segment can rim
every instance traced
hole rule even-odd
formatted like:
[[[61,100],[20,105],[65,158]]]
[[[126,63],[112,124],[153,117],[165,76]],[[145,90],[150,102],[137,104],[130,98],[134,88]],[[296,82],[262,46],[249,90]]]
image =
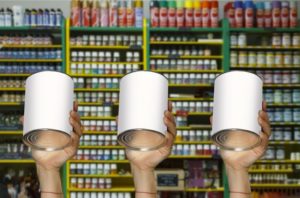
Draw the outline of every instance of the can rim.
[[[72,141],[71,140],[71,135],[63,131],[55,129],[47,128],[39,128],[41,129],[37,129],[27,132],[25,135],[24,134],[22,139],[25,144],[30,147],[37,150],[46,151],[56,151],[61,150],[70,145]],[[28,136],[39,131],[50,131],[48,130],[54,131],[60,133],[69,137],[69,139],[68,143],[63,146],[55,148],[56,147],[54,147],[45,148],[41,147],[35,145],[26,140],[28,140]]]
[[[216,132],[214,133],[216,134],[212,135],[212,139],[214,144],[222,149],[232,151],[245,151],[250,150],[260,145],[262,141],[262,140],[258,134],[252,131],[238,128],[230,128],[228,129],[224,129]],[[219,143],[218,142],[216,137],[222,133],[230,131],[235,131],[237,130],[247,132],[256,136],[258,140],[256,143],[249,147],[243,148],[239,147],[235,148],[231,147],[227,147]]]
[[[153,73],[159,75],[163,77],[168,81],[168,78],[163,75],[160,73],[155,72],[151,71],[144,70],[140,70],[138,71],[133,71],[126,74],[121,78],[120,77],[120,82],[121,82],[123,78],[128,76],[129,75],[133,73],[140,72],[148,72]]]
[[[130,129],[120,133],[117,137],[119,144],[123,145],[124,146],[128,149],[138,151],[149,151],[156,150],[161,147],[165,145],[166,143],[166,136],[160,132],[154,130],[142,128],[137,128],[133,129]],[[124,136],[129,133],[135,131],[140,131],[140,130],[152,132],[157,134],[161,136],[162,136],[163,140],[161,144],[155,145],[157,146],[147,148],[145,147],[133,147],[128,144],[124,141],[123,141]]]
[[[223,75],[228,73],[235,72],[244,73],[251,74],[258,77],[262,82],[263,80],[262,76],[259,75],[251,72],[245,71],[240,71],[232,70],[234,71],[230,71],[224,72],[216,77],[214,80],[215,80],[219,77]]]

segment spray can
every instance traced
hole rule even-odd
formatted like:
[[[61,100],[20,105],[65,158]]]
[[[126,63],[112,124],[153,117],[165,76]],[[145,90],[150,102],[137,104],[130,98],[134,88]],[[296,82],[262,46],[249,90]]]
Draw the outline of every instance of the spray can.
[[[218,9],[218,1],[212,1],[211,4],[210,21],[211,19],[211,27],[218,27],[219,16]]]
[[[12,10],[11,9],[7,9],[4,16],[6,17],[4,17],[5,19],[5,26],[7,27],[11,27],[13,23],[12,22]]]
[[[37,14],[37,26],[43,26],[44,25],[43,22],[43,10],[42,9],[38,9]]]
[[[101,27],[108,27],[109,25],[109,15],[108,4],[107,0],[103,0],[102,2],[101,0],[100,8],[101,16],[100,21]]]
[[[162,27],[167,27],[167,21],[168,23],[167,18],[168,20],[167,15],[168,17],[167,1],[161,0],[163,1],[160,1],[159,17],[159,26]]]
[[[236,27],[239,28],[243,27],[244,22],[243,15],[244,17],[243,8],[243,2],[239,1],[235,1],[234,3],[235,11],[235,17]]]
[[[194,15],[193,1],[189,0],[185,0],[185,27],[193,27],[193,13]]]
[[[281,12],[281,2],[279,1],[272,1],[272,27],[276,28],[280,27],[281,23],[281,18],[280,20]]]
[[[126,15],[127,27],[131,27],[134,26],[134,15],[135,17],[134,10],[134,4],[133,0],[128,0],[127,3]]]
[[[112,0],[110,5],[109,12],[109,23],[110,27],[117,27],[118,23],[117,24],[118,20],[118,4],[117,0]]]
[[[157,1],[151,1],[150,4],[150,11],[151,23],[151,27],[158,27],[159,25],[159,2]]]
[[[224,9],[225,16],[229,21],[230,28],[231,27],[235,27],[235,15],[234,4],[231,2],[229,2],[225,4]]]
[[[252,1],[253,0],[249,0],[245,2],[245,27],[248,27],[249,28],[254,26],[254,5]]]
[[[4,9],[2,9],[4,8],[0,9],[0,27],[5,26],[5,18]]]
[[[87,27],[89,27],[91,24],[91,19],[90,21],[91,15],[91,10],[89,6],[88,1],[84,0],[86,1],[83,1],[82,14],[82,26]]]
[[[49,26],[50,20],[50,13],[48,9],[45,9],[43,12],[43,25],[45,26]]]
[[[37,24],[37,11],[34,9],[33,8],[30,12],[30,23],[31,21],[30,26],[36,26]]]
[[[49,13],[49,20],[50,18],[49,25],[50,27],[54,27],[56,23],[56,13],[54,9],[51,9]]]
[[[281,27],[289,27],[289,6],[290,8],[289,2],[285,1],[284,0],[281,4],[282,8],[281,9]]]
[[[168,27],[176,27],[176,1],[171,0],[169,1],[168,2],[168,9],[169,7],[168,12]]]
[[[177,0],[176,3],[177,8],[176,11],[176,26],[179,27],[183,27],[184,25],[184,15],[185,17],[184,10],[184,0]]]
[[[139,0],[136,0],[135,3],[135,12],[134,10],[135,16],[135,27],[141,28],[143,25],[143,1]]]
[[[77,27],[81,26],[81,13],[80,2],[77,0],[73,0],[71,3],[71,24],[72,26]]]
[[[26,26],[30,26],[31,22],[31,13],[29,9],[25,9],[24,18],[24,25]],[[4,14],[3,16],[3,23],[4,21]],[[1,18],[1,14],[0,16]]]
[[[56,21],[55,19],[56,23],[55,26],[60,27],[62,22],[62,18],[63,14],[61,10],[59,9],[57,9],[56,12]]]
[[[271,2],[264,2],[264,9],[265,7],[264,16],[264,27],[268,28],[272,27],[272,9]]]
[[[257,2],[256,5],[256,21],[257,27],[261,27],[260,28],[264,27],[264,3],[262,2]]]
[[[119,0],[118,3],[118,23],[120,27],[125,27],[126,25],[126,1],[122,0]]]
[[[194,3],[194,27],[201,27],[202,25],[202,13],[201,4],[200,0],[195,0]]]
[[[292,1],[290,2],[289,17],[289,26],[292,27],[296,27],[297,25],[297,3],[296,1]]]
[[[95,0],[92,2],[91,15],[91,25],[92,27],[96,27],[100,26],[100,11],[99,2]]]
[[[209,1],[206,0],[202,2],[202,27],[210,27],[210,12],[211,6]]]

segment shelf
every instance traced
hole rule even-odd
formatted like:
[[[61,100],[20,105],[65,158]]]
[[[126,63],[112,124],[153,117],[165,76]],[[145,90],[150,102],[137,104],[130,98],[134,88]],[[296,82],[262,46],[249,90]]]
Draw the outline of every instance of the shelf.
[[[179,28],[173,27],[175,28],[169,27],[150,27],[150,31],[161,32],[180,32],[184,31],[201,32],[221,32],[224,30],[221,28],[189,28],[185,27]]]
[[[25,88],[1,88],[0,86],[0,92],[3,91],[25,91]]]
[[[8,160],[0,159],[0,165],[1,163],[4,164],[2,163],[9,164],[17,164],[21,163],[19,164],[28,163],[35,163],[35,161],[30,159],[10,159]]]
[[[143,29],[142,28],[128,27],[70,27],[70,30],[73,31],[82,31],[87,32],[89,31],[94,32],[92,31],[98,32],[102,32],[100,31],[107,32],[138,32],[142,33]]]
[[[271,122],[271,126],[300,126],[300,123],[298,122]]]
[[[276,69],[277,71],[277,69],[282,70],[298,70],[300,69],[300,65],[298,66],[285,66],[281,67],[273,66],[268,67],[264,66],[266,67],[249,66],[237,66],[231,67],[231,69],[242,70],[248,70],[246,69],[251,70],[249,69],[254,70],[272,70]]]
[[[225,71],[221,70],[151,70],[151,71],[159,73],[221,73]]]
[[[257,169],[253,169],[251,170],[250,168],[249,173],[292,173],[293,171],[293,169],[289,169],[277,170],[263,169],[255,170]]]
[[[224,188],[185,188],[185,190],[183,191],[188,192],[220,192],[224,191]]]
[[[61,27],[39,27],[23,26],[13,26],[9,27],[0,27],[0,31],[26,31],[31,30],[40,31],[42,30],[47,31],[61,31]]]
[[[169,84],[169,87],[200,87],[198,88],[203,87],[213,87],[213,84]]]
[[[211,125],[201,125],[197,126],[186,126],[176,127],[177,130],[186,130],[201,129],[211,129]]]
[[[22,44],[18,45],[5,45],[7,44],[1,45],[0,43],[0,49],[3,48],[60,48],[63,46],[59,45],[20,45]]]
[[[251,184],[251,187],[254,188],[300,188],[300,184]]]
[[[83,178],[81,177],[88,178],[133,178],[133,176],[131,175],[85,175],[87,174],[79,175],[74,175],[70,174],[69,177],[78,178]]]
[[[262,87],[267,88],[300,88],[300,84],[264,84],[264,86]]]
[[[269,141],[269,144],[272,145],[288,145],[299,144],[299,141],[287,141],[281,140],[283,141]]]
[[[167,158],[172,159],[212,159],[212,155],[194,155],[196,156],[188,155],[179,156],[175,155],[171,155]]]
[[[144,48],[141,46],[71,46],[70,49],[109,49],[124,50],[122,49],[127,50],[141,50]]]
[[[62,62],[62,60],[60,59],[0,59],[0,62],[15,62],[13,63],[20,62],[49,62],[53,63],[51,62],[55,63]]]
[[[268,107],[300,107],[300,104],[296,104],[284,103],[274,103],[272,104],[267,104]]]
[[[68,160],[69,163],[126,163],[126,164],[130,162],[127,160]]]
[[[115,145],[117,146],[113,146],[109,145],[111,146],[79,146],[80,149],[125,149],[125,147],[123,146],[119,146]]]
[[[161,41],[157,41],[153,42],[155,41],[150,42],[150,45],[221,45],[223,44],[223,40],[221,39],[210,39],[212,40],[206,39],[208,40],[204,39],[200,41],[188,41],[184,42],[184,41],[179,42],[175,42],[174,40],[174,42],[168,41],[165,42]]]
[[[117,135],[117,131],[84,131],[83,134],[90,134],[105,135]]]
[[[212,56],[214,55],[208,56],[187,56],[181,55],[183,56],[179,55],[151,55],[150,58],[153,59],[223,59],[223,56]]]
[[[91,101],[90,103],[84,102],[79,102],[78,105],[81,106],[103,106],[107,104],[112,105],[118,105],[116,103],[112,103],[98,102],[92,103]]]
[[[101,88],[95,89],[81,88],[78,88],[74,89],[75,91],[86,92],[96,92],[100,91],[107,92],[117,92],[120,90],[118,89]],[[0,89],[1,91],[1,87]]]
[[[72,62],[71,60],[71,63],[78,64],[135,64],[142,65],[145,63],[141,62]]]
[[[284,32],[300,32],[300,28],[298,27],[294,28],[229,28],[229,31],[233,32],[237,32],[254,33],[267,33]]]
[[[214,142],[210,141],[175,141],[175,144],[190,144],[188,145],[195,144],[211,144]]]
[[[107,116],[109,117],[81,117],[81,120],[114,120],[117,118],[115,117]]]
[[[247,46],[241,47],[235,46],[230,48],[233,50],[241,50],[239,49],[246,50],[263,50],[261,51],[268,50],[292,50],[299,49],[300,46],[292,46],[288,47],[280,46],[276,47],[270,46]]]
[[[170,98],[167,100],[172,101],[213,101],[213,98]]]
[[[23,135],[23,131],[0,131],[0,136],[3,135]]]
[[[1,101],[0,106],[19,106],[22,104],[20,103],[14,102],[16,103],[12,102],[5,102],[7,103],[2,102]],[[0,87],[0,89],[1,89],[1,88]]]
[[[75,189],[69,188],[68,190],[71,192],[134,192],[135,190],[132,186],[131,188],[129,187],[127,188],[118,188],[102,189],[98,188],[92,189]]]
[[[27,77],[31,75],[32,74],[10,74],[2,73],[1,72],[0,77]]]
[[[300,164],[300,160],[259,160],[255,162],[258,163],[275,163],[273,164],[278,163],[291,163]]]
[[[124,76],[124,74],[69,74],[69,76],[74,77],[116,77],[120,78]]]

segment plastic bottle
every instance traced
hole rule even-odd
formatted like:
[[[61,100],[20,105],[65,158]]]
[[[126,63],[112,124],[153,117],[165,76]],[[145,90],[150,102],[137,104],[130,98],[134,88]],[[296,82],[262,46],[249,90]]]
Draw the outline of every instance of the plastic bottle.
[[[135,27],[141,28],[143,25],[143,1],[139,0],[136,0],[135,3]]]
[[[264,27],[264,3],[262,2],[257,2],[256,5],[256,21],[257,27],[261,27],[260,28]]]
[[[235,27],[235,13],[234,6],[232,2],[229,2],[225,4],[224,9],[225,16],[229,21],[230,28],[231,27]]]
[[[290,8],[289,2],[285,1],[284,0],[281,4],[281,27],[289,27],[289,6]]]
[[[117,27],[118,25],[118,4],[117,0],[112,0],[110,1],[109,12],[109,26],[112,27]]]
[[[176,26],[179,27],[183,27],[184,25],[184,20],[185,22],[184,17],[185,16],[184,9],[184,0],[177,0],[176,3]]]
[[[151,1],[150,4],[150,11],[151,23],[151,27],[158,27],[159,25],[159,2],[157,1]]]
[[[12,22],[12,17],[13,13],[12,15],[12,10],[8,8],[5,13],[5,26],[10,27],[11,27],[13,23]]]
[[[193,27],[193,13],[194,15],[193,1],[191,0],[185,0],[185,27]]]
[[[91,10],[89,6],[88,1],[83,1],[82,14],[82,26],[87,27],[89,27],[91,24],[91,19],[90,21],[91,15]]]
[[[100,23],[101,27],[108,27],[109,25],[109,13],[108,4],[107,0],[102,0],[100,6],[100,10],[101,14]]]
[[[100,13],[99,2],[95,0],[92,3],[92,8],[91,12],[92,14],[91,21],[91,25],[92,27],[96,27],[100,26]]]
[[[279,1],[272,1],[272,27],[277,28],[281,26],[281,2]]]
[[[264,2],[264,27],[268,28],[272,27],[272,11],[271,2]]]
[[[235,1],[234,3],[235,13],[235,17],[236,27],[239,28],[243,27],[244,25],[244,17],[243,2],[239,1]]]
[[[292,27],[296,27],[297,25],[297,3],[296,1],[292,1],[290,2],[289,15],[289,26]]]
[[[0,26],[5,26],[5,20],[4,9],[2,9],[4,8],[0,9]],[[26,13],[26,12],[25,11],[25,13]]]
[[[125,27],[126,25],[126,1],[122,0],[119,0],[118,3],[118,25],[121,27]]]
[[[134,10],[134,4],[133,0],[128,0],[127,2],[126,17],[127,27],[131,27],[134,26],[134,15],[135,17]]]
[[[176,27],[176,1],[172,0],[168,1],[168,27]]]
[[[210,27],[210,16],[211,6],[209,1],[206,0],[202,2],[202,27]]]
[[[167,18],[168,20],[167,15],[168,17],[167,1],[161,0],[159,6],[160,4],[159,15],[159,26],[162,27],[167,27],[167,21],[168,23]]]
[[[72,26],[77,27],[81,26],[81,13],[80,2],[77,0],[73,0],[71,3],[71,24]]]
[[[202,13],[201,4],[200,0],[195,0],[194,3],[194,27],[201,27],[202,25]]]
[[[56,21],[55,26],[60,27],[63,19],[62,20],[63,16],[63,13],[61,9],[57,9],[56,12]]]
[[[245,27],[250,28],[254,26],[254,9],[255,11],[254,5],[252,1],[253,0],[247,0],[245,3]]]
[[[211,22],[211,27],[218,27],[219,18],[218,7],[219,9],[218,2],[219,1],[212,1],[211,4],[210,18]]]

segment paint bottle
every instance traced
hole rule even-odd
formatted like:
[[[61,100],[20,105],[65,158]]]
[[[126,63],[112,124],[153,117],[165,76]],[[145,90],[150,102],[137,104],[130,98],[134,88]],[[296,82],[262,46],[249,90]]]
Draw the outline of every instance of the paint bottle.
[[[119,0],[118,3],[118,21],[119,27],[125,27],[126,25],[126,1],[122,0]]]
[[[202,13],[201,4],[200,0],[195,0],[194,3],[194,27],[201,27],[202,25]]]
[[[272,27],[276,28],[280,27],[281,23],[281,2],[279,1],[272,1]]]
[[[143,1],[140,0],[136,0],[135,3],[135,12],[134,10],[135,16],[135,27],[140,28],[143,26]]]
[[[150,4],[150,11],[151,23],[151,27],[158,27],[159,25],[159,2],[157,1],[151,1]]]
[[[87,27],[89,27],[91,24],[91,10],[89,6],[88,1],[83,1],[82,14],[82,26]]]
[[[245,26],[246,28],[250,28],[254,26],[254,5],[252,1],[253,0],[247,0],[245,3]]]
[[[202,2],[202,27],[210,27],[210,11],[211,7],[209,6],[211,6],[209,1],[206,0]]]
[[[92,12],[91,25],[92,27],[96,27],[100,26],[100,13],[99,2],[95,0],[92,3],[92,7],[91,14]]]
[[[219,1],[211,1],[211,8],[210,17],[211,23],[211,27],[218,27],[219,18],[218,7],[219,9],[218,2]]]
[[[111,0],[109,11],[109,26],[112,27],[117,27],[118,25],[118,4],[117,0]]]
[[[272,9],[271,2],[264,2],[264,27],[268,28],[272,27]]]
[[[168,1],[168,27],[176,27],[176,1],[172,0]]]
[[[100,5],[102,6],[100,6],[101,12],[101,16],[100,21],[101,27],[108,27],[109,25],[109,13],[108,4],[107,0],[103,0]]]
[[[289,15],[289,26],[292,27],[296,27],[297,25],[297,3],[296,1],[292,1],[290,2]]]
[[[231,2],[229,2],[225,4],[224,9],[225,17],[228,19],[230,27],[235,27],[235,15],[234,4]]]
[[[185,17],[184,10],[184,0],[177,0],[176,3],[176,26],[179,27],[183,27],[184,25],[184,15]]]
[[[256,5],[256,21],[257,27],[262,28],[264,27],[264,3],[262,2],[257,2]]]
[[[160,4],[159,13],[159,26],[162,27],[167,27],[168,17],[167,18],[168,14],[167,1],[161,0],[159,6]]]
[[[191,0],[185,0],[185,27],[193,27],[193,14],[194,10],[193,5],[193,1]]]
[[[243,27],[244,23],[244,19],[243,2],[241,1],[235,1],[234,3],[235,13],[235,17],[236,27],[239,28]]]
[[[126,22],[127,25],[125,26],[130,27],[134,26],[134,15],[135,17],[134,10],[134,4],[133,0],[128,0],[127,3],[126,16],[126,20],[127,24]]]
[[[281,27],[289,27],[289,9],[290,7],[289,2],[285,1],[284,0],[281,4]]]

